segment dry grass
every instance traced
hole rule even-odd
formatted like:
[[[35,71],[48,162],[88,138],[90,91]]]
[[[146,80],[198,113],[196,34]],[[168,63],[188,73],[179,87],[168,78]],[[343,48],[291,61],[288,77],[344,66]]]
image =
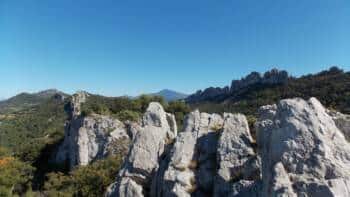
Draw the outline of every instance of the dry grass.
[[[183,172],[184,171],[187,169],[185,166],[176,166],[176,169]]]
[[[191,177],[190,181],[191,185],[191,187],[187,188],[187,190],[186,191],[191,194],[192,193],[194,193],[197,189],[197,187],[195,177]]]
[[[175,138],[171,138],[167,137],[165,143],[167,145],[173,144],[175,142]]]
[[[188,166],[189,169],[193,170],[197,168],[198,166],[198,162],[195,160],[191,160]]]
[[[15,159],[12,157],[4,157],[0,159],[0,168],[2,166],[6,166],[7,165]]]
[[[223,125],[218,123],[215,124],[209,129],[216,132],[220,132],[223,128]]]

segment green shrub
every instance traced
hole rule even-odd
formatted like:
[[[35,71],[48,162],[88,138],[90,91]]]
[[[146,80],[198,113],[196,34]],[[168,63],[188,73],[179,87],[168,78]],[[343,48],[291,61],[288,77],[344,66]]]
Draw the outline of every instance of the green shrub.
[[[4,156],[0,157],[0,196],[12,196],[16,194],[21,194],[25,192],[30,186],[30,182],[33,176],[34,168],[27,164],[23,162],[22,162],[15,158],[10,156]]]
[[[171,101],[173,102],[169,102],[165,109],[166,111],[175,115],[177,123],[178,128],[180,131],[183,125],[184,118],[188,112],[189,113],[191,110],[190,108],[185,102],[181,101]]]
[[[47,175],[47,180],[44,186],[44,192],[49,196],[77,196],[82,197],[86,196],[93,197],[102,196],[106,190],[109,185],[113,183],[118,172],[121,166],[122,160],[121,156],[112,156],[105,159],[99,160],[87,166],[82,166],[78,167],[71,172],[67,175],[59,172],[57,173],[51,173]]]
[[[122,111],[117,113],[116,117],[120,120],[123,121],[128,120],[132,121],[136,121],[140,119],[140,114],[137,112],[128,110],[124,110]]]

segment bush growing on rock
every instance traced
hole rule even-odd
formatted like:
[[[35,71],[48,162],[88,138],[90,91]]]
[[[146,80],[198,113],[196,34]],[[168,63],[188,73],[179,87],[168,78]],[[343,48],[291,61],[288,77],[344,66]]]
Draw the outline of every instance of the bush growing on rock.
[[[129,110],[124,110],[122,111],[118,113],[117,113],[116,117],[121,121],[127,121],[125,120],[135,121],[139,120],[140,116],[141,115],[137,112]]]
[[[120,115],[124,118],[122,115],[129,114],[130,116],[130,112],[144,113],[150,102],[159,102],[165,107],[166,103],[162,97],[157,96],[153,96],[143,95],[135,99],[131,99],[126,97],[106,97],[95,95],[89,95],[87,100],[81,104],[81,110],[82,116],[87,116],[93,113],[104,115],[118,115],[119,113],[123,113]],[[134,118],[135,114],[130,117]]]

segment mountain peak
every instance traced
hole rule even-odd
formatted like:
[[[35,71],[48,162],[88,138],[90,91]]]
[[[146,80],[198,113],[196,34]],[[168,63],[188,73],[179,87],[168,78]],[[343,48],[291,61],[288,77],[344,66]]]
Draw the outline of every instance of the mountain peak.
[[[172,90],[168,89],[163,89],[158,92],[152,94],[150,95],[157,96],[161,96],[167,101],[171,101],[184,99],[189,95],[182,93]]]

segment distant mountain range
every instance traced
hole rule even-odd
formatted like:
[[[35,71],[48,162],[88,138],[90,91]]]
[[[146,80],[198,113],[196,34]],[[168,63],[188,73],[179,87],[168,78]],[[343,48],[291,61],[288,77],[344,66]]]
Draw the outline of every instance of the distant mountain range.
[[[186,98],[189,95],[182,93],[167,89],[164,89],[156,93],[151,94],[149,95],[157,96],[161,96],[167,101],[181,100]]]
[[[164,89],[155,93],[145,94],[153,96],[161,96],[167,101],[184,100],[193,108],[198,108],[203,111],[220,113],[224,111],[233,112],[243,112],[247,114],[251,114],[256,111],[259,106],[275,103],[280,99],[297,97],[301,97],[307,99],[312,96],[319,98],[326,107],[333,107],[345,113],[350,113],[350,72],[344,72],[341,68],[333,67],[328,70],[322,71],[318,73],[297,77],[290,76],[286,71],[281,71],[273,69],[262,74],[254,72],[239,80],[233,80],[229,86],[223,87],[210,87],[204,90],[200,90],[193,94],[189,95],[168,89]],[[51,89],[35,93],[21,93],[9,99],[0,101],[0,113],[15,112],[28,107],[34,106],[56,95],[66,97],[69,95],[55,89]],[[132,99],[136,97],[128,97]]]
[[[0,99],[0,113],[6,113],[19,111],[25,108],[34,106],[39,104],[56,95],[57,95],[64,98],[65,97],[69,96],[69,95],[58,90],[54,89],[50,89],[42,91],[35,93],[21,93],[8,99]],[[182,93],[167,89],[165,89],[158,92],[149,94],[147,95],[157,96],[161,96],[167,101],[171,101],[185,99],[188,95]]]

